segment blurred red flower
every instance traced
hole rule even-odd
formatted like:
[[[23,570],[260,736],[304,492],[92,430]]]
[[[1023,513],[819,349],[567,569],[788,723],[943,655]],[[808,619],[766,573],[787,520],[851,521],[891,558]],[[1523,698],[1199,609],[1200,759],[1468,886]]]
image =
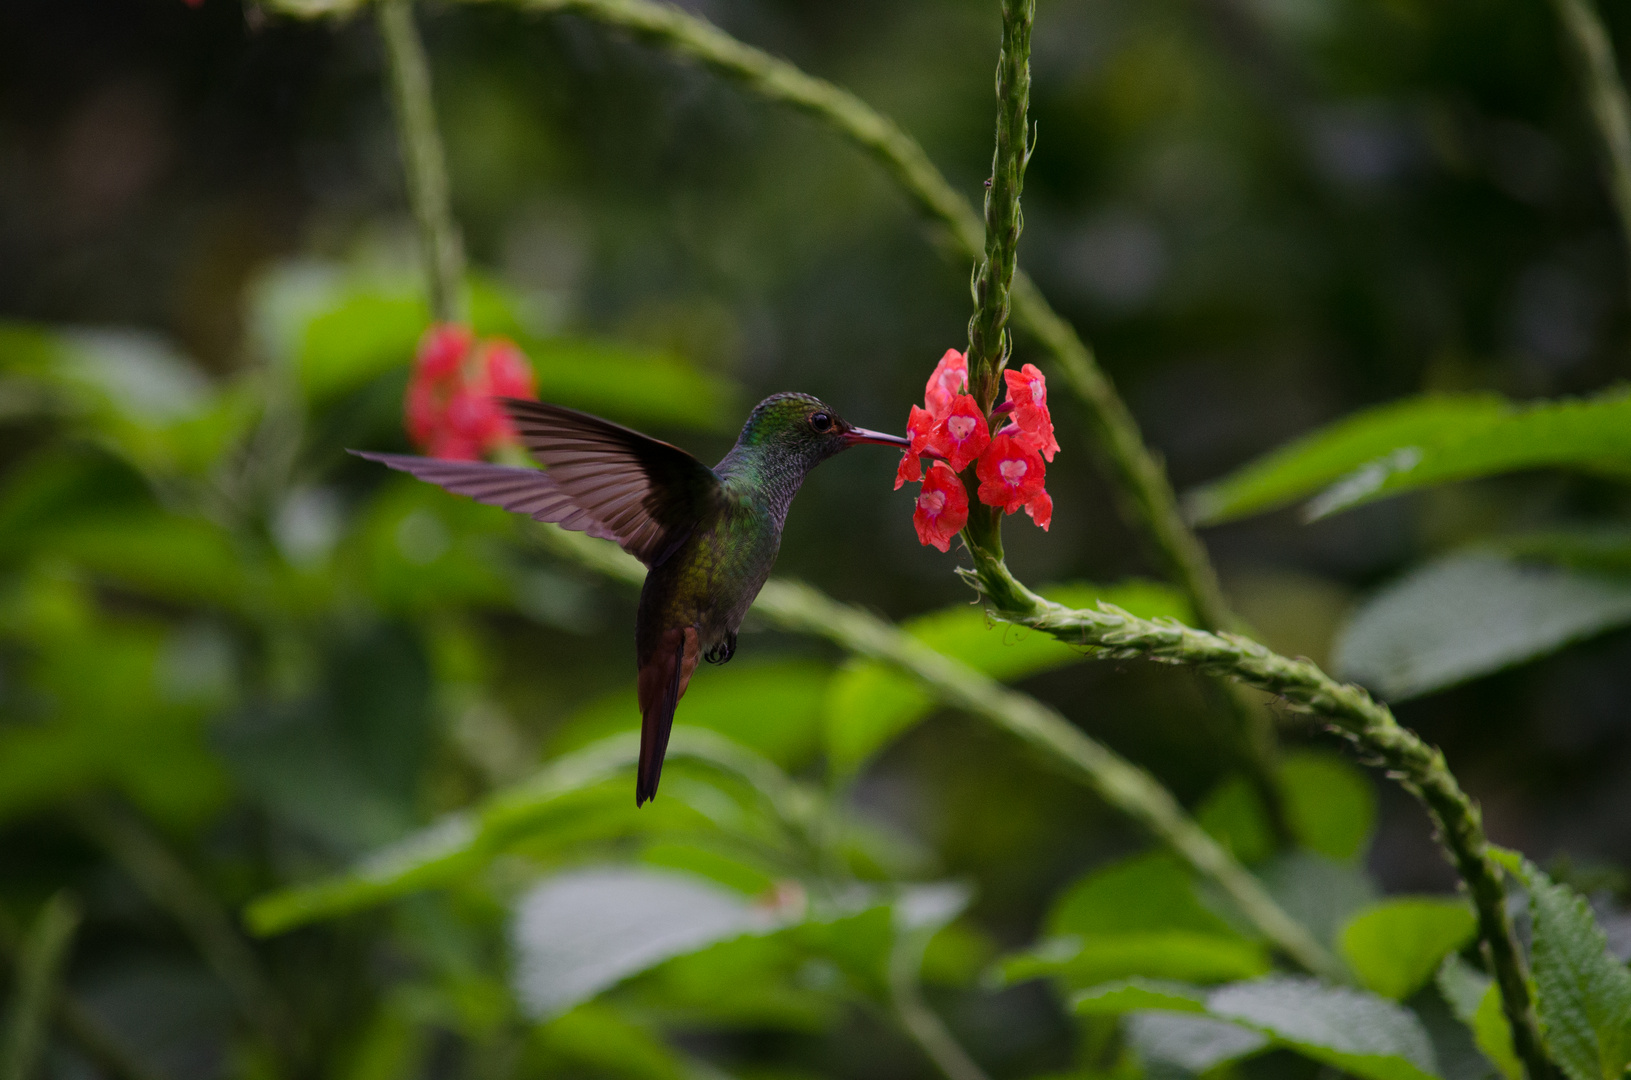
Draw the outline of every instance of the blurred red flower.
[[[517,435],[496,397],[535,398],[535,377],[524,355],[513,343],[501,338],[478,342],[468,327],[439,323],[429,328],[421,341],[405,399],[405,426],[413,442],[429,456],[454,460],[478,460],[495,449],[516,444]]]
[[[933,546],[943,552],[948,551],[950,542],[961,530],[966,523],[968,515],[968,496],[962,481],[952,469],[942,461],[933,462],[923,481],[923,487],[916,500],[913,521],[921,544]]]

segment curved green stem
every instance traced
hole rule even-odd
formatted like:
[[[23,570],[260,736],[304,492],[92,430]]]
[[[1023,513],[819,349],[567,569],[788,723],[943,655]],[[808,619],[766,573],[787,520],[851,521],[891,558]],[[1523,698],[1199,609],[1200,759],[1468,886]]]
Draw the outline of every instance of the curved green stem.
[[[1553,0],[1553,6],[1563,26],[1570,50],[1575,60],[1589,109],[1606,153],[1609,186],[1627,248],[1631,253],[1631,108],[1615,57],[1611,38],[1591,0]]]
[[[21,945],[9,1017],[0,1046],[0,1080],[29,1080],[38,1073],[49,1041],[49,1026],[70,948],[81,917],[79,906],[64,893],[58,893],[47,902],[31,927]]]
[[[1554,1075],[1542,1047],[1525,964],[1505,903],[1505,889],[1482,827],[1480,810],[1460,788],[1440,752],[1397,723],[1391,711],[1358,686],[1337,682],[1308,660],[1290,660],[1245,637],[1196,629],[1169,620],[1147,621],[1103,604],[1098,610],[1069,609],[1041,598],[1015,579],[1001,561],[976,557],[976,568],[967,575],[996,618],[1042,630],[1072,644],[1086,646],[1098,659],[1140,659],[1181,665],[1251,685],[1279,696],[1291,709],[1312,715],[1379,763],[1422,801],[1438,828],[1439,839],[1468,890],[1476,910],[1482,942],[1500,988],[1515,1047],[1532,1080],[1543,1080]]]
[[[440,322],[462,322],[466,318],[463,291],[464,258],[459,233],[452,214],[445,158],[433,106],[428,61],[414,22],[411,0],[379,0],[375,11],[389,69],[390,96],[399,139],[406,186],[419,235],[433,317]]]

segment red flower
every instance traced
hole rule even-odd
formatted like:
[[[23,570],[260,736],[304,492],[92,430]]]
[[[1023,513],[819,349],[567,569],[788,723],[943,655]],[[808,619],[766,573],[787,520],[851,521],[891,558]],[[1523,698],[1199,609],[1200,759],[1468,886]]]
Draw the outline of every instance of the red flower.
[[[954,472],[960,472],[978,457],[990,442],[989,424],[974,397],[961,393],[954,398],[946,409],[935,416],[935,424],[928,437],[926,445],[931,452],[946,459]]]
[[[1043,493],[1045,465],[1037,451],[1012,434],[998,434],[978,461],[975,472],[981,482],[977,493],[981,503],[1002,509],[1010,515]]]
[[[1053,501],[1045,490],[1039,492],[1029,501],[1024,506],[1026,513],[1032,518],[1034,523],[1045,531],[1049,530],[1053,508]]]
[[[474,343],[474,335],[468,327],[455,324],[434,324],[427,330],[420,343],[416,358],[416,375],[427,380],[445,380],[455,378],[466,355]]]
[[[916,482],[922,478],[921,455],[926,448],[927,440],[933,425],[933,414],[913,405],[909,411],[908,429],[909,447],[905,450],[897,472],[895,489],[899,490],[906,482]]]
[[[496,396],[529,399],[535,398],[536,375],[534,371],[519,348],[507,339],[499,338],[488,341],[485,350],[485,371],[490,393]]]
[[[968,517],[968,499],[965,487],[955,472],[942,461],[933,463],[923,481],[923,487],[916,501],[913,521],[920,541],[923,545],[931,545],[943,552],[948,551],[950,542],[965,525]]]
[[[965,354],[954,349],[948,349],[938,363],[925,388],[925,402],[929,411],[938,418],[951,404],[954,398],[968,389],[968,368]]]
[[[1019,371],[1004,371],[1004,378],[1008,387],[1007,404],[1012,407],[1013,420],[1019,429],[1018,439],[1040,452],[1050,463],[1059,448],[1047,404],[1047,395],[1044,375],[1034,364],[1027,364]]]
[[[443,324],[430,327],[421,342],[405,399],[405,425],[412,440],[433,457],[456,460],[479,460],[486,452],[516,442],[516,433],[496,397],[534,398],[534,375],[524,356],[514,344],[501,338],[479,344],[467,327]]]

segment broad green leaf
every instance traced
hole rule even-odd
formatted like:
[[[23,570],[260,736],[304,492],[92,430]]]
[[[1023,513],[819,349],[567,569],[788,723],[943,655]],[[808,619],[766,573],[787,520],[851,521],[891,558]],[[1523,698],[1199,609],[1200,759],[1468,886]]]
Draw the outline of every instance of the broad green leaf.
[[[1205,1013],[1205,990],[1179,983],[1137,978],[1093,986],[1072,998],[1072,1009],[1080,1015],[1114,1015],[1141,1010],[1163,1010],[1186,1013]]]
[[[733,938],[672,958],[639,976],[619,991],[618,1002],[635,1015],[658,1015],[670,1024],[680,1023],[693,1028],[732,1028],[757,1030],[818,1031],[835,1019],[837,992],[849,982],[820,948],[811,949],[797,937],[805,924],[796,924],[780,932]],[[860,928],[852,921],[842,929],[865,934],[872,929],[882,930],[880,950],[887,954],[890,934],[887,909],[871,924]],[[830,979],[823,985],[800,975],[818,965]]]
[[[845,664],[831,683],[826,702],[825,738],[829,760],[841,773],[853,773],[882,748],[927,716],[933,707],[932,698],[914,680],[877,661],[854,659]],[[909,620],[902,627],[935,649],[996,679],[1014,680],[1080,661],[1080,651],[1044,633],[991,622],[980,607],[962,605]],[[1144,618],[1184,618],[1188,611],[1173,589],[1149,582],[1129,581],[1111,587],[1086,584],[1064,585],[1042,590],[1047,599],[1073,607],[1090,607],[1104,601]]]
[[[640,1080],[688,1080],[695,1074],[665,1040],[645,1026],[635,1023],[605,1003],[588,1001],[532,1029],[530,1053],[544,1058],[541,1075],[576,1074],[570,1070],[587,1068],[601,1074]],[[379,1080],[396,1080],[395,1076]]]
[[[1362,866],[1353,862],[1333,860],[1307,851],[1295,850],[1277,856],[1257,869],[1265,887],[1291,917],[1304,925],[1322,941],[1334,944],[1338,931],[1354,913],[1377,900],[1376,886]]]
[[[1301,847],[1328,858],[1347,861],[1362,855],[1368,843],[1375,819],[1375,795],[1365,773],[1337,756],[1314,751],[1295,751],[1285,755],[1277,772],[1283,811],[1292,834]],[[1197,821],[1244,863],[1254,864],[1272,855],[1275,845],[1268,820],[1256,791],[1242,777],[1232,777],[1217,787],[1196,810]]]
[[[1362,856],[1368,845],[1376,817],[1375,792],[1366,774],[1347,761],[1333,755],[1310,751],[1295,751],[1285,755],[1279,774],[1287,821],[1301,847],[1336,860],[1350,860]]]
[[[1573,1080],[1620,1080],[1631,1061],[1631,971],[1609,951],[1606,937],[1585,898],[1568,886],[1555,882],[1525,859],[1520,872],[1529,892],[1532,927],[1531,963],[1538,1015],[1549,1054]]]
[[[1389,701],[1399,701],[1450,686],[1551,652],[1613,627],[1631,623],[1631,577],[1616,578],[1584,574],[1559,567],[1528,565],[1492,553],[1470,552],[1448,556],[1419,568],[1367,600],[1350,619],[1336,643],[1334,667],[1342,677],[1363,683]]]
[[[1514,1050],[1510,1026],[1504,1013],[1498,988],[1492,978],[1474,969],[1458,956],[1452,955],[1446,958],[1437,975],[1437,984],[1440,992],[1458,1018],[1470,1029],[1479,1050],[1505,1080],[1524,1080],[1525,1071]]]
[[[1204,905],[1198,897],[1187,870],[1174,857],[1162,852],[1148,852],[1094,870],[1066,889],[1055,902],[1046,920],[1046,933],[1052,937],[1076,935],[1088,940],[1100,936],[1176,931],[1226,938],[1240,938],[1227,922]]]
[[[695,878],[643,868],[610,867],[562,873],[532,888],[518,902],[511,934],[515,957],[513,984],[522,1008],[536,1019],[556,1016],[626,978],[670,958],[742,935],[767,933],[781,926],[781,921],[737,895]]]
[[[1262,944],[1234,937],[1180,930],[1165,930],[1050,939],[1032,951],[1013,954],[1002,961],[1000,969],[1004,980],[1011,983],[1044,976],[1058,978],[1073,987],[1091,986],[1114,980],[1137,977],[1207,984],[1254,978],[1272,970],[1267,950]]]
[[[1365,909],[1350,919],[1338,938],[1342,954],[1365,988],[1392,1000],[1404,1000],[1427,982],[1447,955],[1462,948],[1476,933],[1476,918],[1467,903],[1459,898],[1418,897],[1390,899]]]
[[[472,876],[501,852],[550,834],[605,836],[607,832],[641,832],[673,826],[677,818],[721,827],[721,792],[713,787],[698,794],[707,802],[711,817],[697,813],[688,805],[683,762],[690,760],[742,779],[771,804],[784,805],[791,797],[791,782],[772,763],[705,730],[676,728],[668,752],[668,762],[677,766],[673,783],[665,772],[664,799],[642,812],[635,810],[623,784],[638,757],[638,732],[622,734],[557,759],[529,780],[494,794],[474,810],[456,812],[368,856],[346,873],[306,885],[275,891],[252,902],[245,913],[251,931],[264,935],[367,908],[418,891],[446,886]],[[606,783],[618,780],[617,791],[602,791]],[[587,808],[592,817],[585,823],[579,813]]]
[[[1631,392],[1620,387],[1591,399],[1542,402],[1516,408],[1489,421],[1475,422],[1419,445],[1404,441],[1392,453],[1369,464],[1328,488],[1308,504],[1312,517],[1324,516],[1393,495],[1434,485],[1544,467],[1568,467],[1624,477],[1631,468]]]
[[[699,671],[687,691],[679,725],[711,729],[775,762],[784,769],[797,770],[810,763],[819,751],[823,702],[834,669],[819,662],[802,660],[757,662],[737,660],[724,672]],[[638,725],[639,712],[632,688],[593,702],[566,721],[554,745],[563,751]]]
[[[1500,537],[1489,543],[1493,549],[1522,560],[1543,562],[1587,573],[1599,573],[1612,576],[1631,576],[1631,527],[1616,524],[1579,524]]]
[[[1150,1011],[1131,1014],[1126,1021],[1127,1035],[1141,1062],[1174,1065],[1192,1074],[1201,1074],[1219,1066],[1254,1054],[1270,1045],[1268,1037],[1255,1030],[1209,1016],[1161,1011]]]
[[[1272,853],[1275,845],[1269,822],[1261,800],[1250,783],[1241,776],[1232,776],[1217,786],[1197,808],[1195,814],[1196,821],[1238,860],[1248,865],[1261,861]]]
[[[1323,985],[1312,979],[1275,976],[1253,982],[1234,984],[1211,991],[1207,1000],[1209,1014],[1257,1029],[1308,1057],[1367,1080],[1415,1080],[1436,1075],[1437,1069],[1429,1037],[1416,1016],[1403,1006],[1360,991]]]
[[[1188,494],[1184,502],[1191,518],[1199,523],[1213,524],[1279,507],[1316,492],[1349,473],[1400,448],[1435,442],[1479,429],[1500,419],[1510,408],[1504,400],[1494,395],[1434,395],[1402,401],[1360,412],[1253,461],[1232,474]]]

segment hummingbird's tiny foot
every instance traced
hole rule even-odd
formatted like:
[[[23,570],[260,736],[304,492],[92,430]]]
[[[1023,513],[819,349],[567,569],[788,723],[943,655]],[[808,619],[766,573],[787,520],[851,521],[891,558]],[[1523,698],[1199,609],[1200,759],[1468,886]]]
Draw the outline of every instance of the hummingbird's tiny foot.
[[[719,665],[728,662],[734,654],[736,647],[737,637],[736,633],[731,633],[724,640],[713,645],[704,655],[704,659],[711,664]]]

